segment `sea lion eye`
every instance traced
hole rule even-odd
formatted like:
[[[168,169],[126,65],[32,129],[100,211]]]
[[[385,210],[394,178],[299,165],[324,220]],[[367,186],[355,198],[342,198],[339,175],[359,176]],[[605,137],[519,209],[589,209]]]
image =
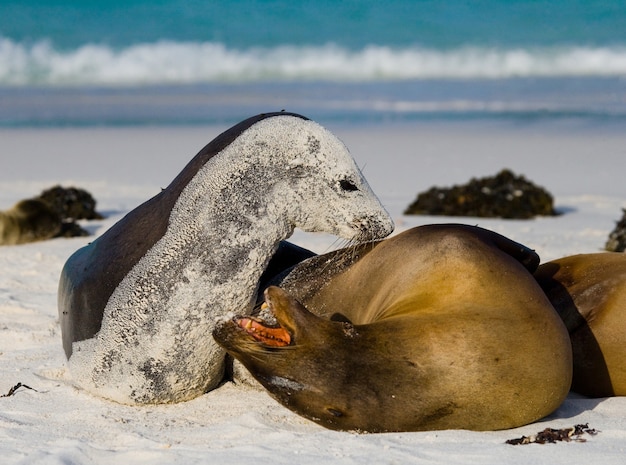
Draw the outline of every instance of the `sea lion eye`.
[[[327,412],[334,416],[335,417],[342,417],[343,415],[344,414],[340,411],[332,408],[326,408]]]
[[[339,182],[341,188],[345,191],[354,191],[358,190],[358,187],[352,182],[346,179],[344,179]]]

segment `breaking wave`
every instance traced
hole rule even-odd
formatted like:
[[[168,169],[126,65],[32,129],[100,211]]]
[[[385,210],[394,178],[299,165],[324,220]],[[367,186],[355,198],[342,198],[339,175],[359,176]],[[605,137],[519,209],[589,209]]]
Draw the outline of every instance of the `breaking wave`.
[[[304,80],[371,81],[414,79],[492,79],[518,77],[626,76],[626,47],[552,47],[508,49],[469,47],[447,50],[439,50],[416,47],[400,48],[371,45],[356,51],[330,44],[322,46],[280,46],[269,48],[234,49],[217,42],[185,42],[163,41],[131,45],[119,50],[105,45],[87,44],[71,50],[60,50],[49,41],[44,40],[29,44],[0,37],[0,85],[17,86],[42,85],[109,85],[176,84],[214,82],[240,82]]]

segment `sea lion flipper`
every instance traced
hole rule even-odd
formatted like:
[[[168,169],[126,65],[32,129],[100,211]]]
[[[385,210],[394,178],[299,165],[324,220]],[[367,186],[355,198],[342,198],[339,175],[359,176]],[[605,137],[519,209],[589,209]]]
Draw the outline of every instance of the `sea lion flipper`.
[[[499,245],[500,249],[506,252],[521,263],[531,274],[538,268],[540,261],[539,255],[532,249],[524,245],[506,238],[506,241]]]
[[[494,245],[521,263],[530,273],[534,273],[538,268],[540,261],[539,255],[532,249],[507,237],[492,231],[486,230],[482,230],[484,233],[489,235]]]

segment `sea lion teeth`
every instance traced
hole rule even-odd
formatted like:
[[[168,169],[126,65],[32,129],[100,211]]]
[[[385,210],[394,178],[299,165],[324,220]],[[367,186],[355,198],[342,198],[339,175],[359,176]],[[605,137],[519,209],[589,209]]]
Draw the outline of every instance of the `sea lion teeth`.
[[[259,320],[251,318],[245,317],[243,318],[235,319],[236,324],[256,340],[270,346],[288,346],[291,342],[291,336],[285,329],[279,326],[274,327],[268,326]]]

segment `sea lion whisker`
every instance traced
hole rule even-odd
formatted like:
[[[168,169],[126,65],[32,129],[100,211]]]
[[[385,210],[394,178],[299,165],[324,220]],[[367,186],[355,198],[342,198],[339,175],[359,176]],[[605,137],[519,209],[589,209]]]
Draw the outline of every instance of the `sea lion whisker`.
[[[346,245],[344,244],[349,244],[349,239],[342,238],[338,237],[337,237],[324,249],[324,253],[328,253],[334,250],[339,250],[343,249]]]
[[[349,247],[346,248],[344,257],[341,258],[348,263],[353,263],[359,259],[361,252],[365,250],[370,247],[373,247],[371,240],[366,240],[362,237],[358,237],[352,239]]]

